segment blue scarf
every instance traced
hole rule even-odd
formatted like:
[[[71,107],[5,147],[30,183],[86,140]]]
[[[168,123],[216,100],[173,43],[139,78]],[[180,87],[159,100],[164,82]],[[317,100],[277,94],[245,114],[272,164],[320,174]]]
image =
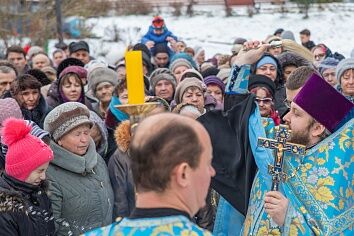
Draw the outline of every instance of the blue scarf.
[[[129,118],[129,116],[125,113],[121,111],[114,106],[118,105],[122,105],[122,104],[118,97],[114,96],[112,96],[111,103],[110,101],[109,108],[110,110],[117,120],[118,119],[120,121],[128,120]]]

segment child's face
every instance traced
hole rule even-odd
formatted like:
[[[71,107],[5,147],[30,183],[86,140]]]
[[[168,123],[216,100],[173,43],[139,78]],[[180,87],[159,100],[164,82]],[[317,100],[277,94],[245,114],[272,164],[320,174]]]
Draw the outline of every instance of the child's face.
[[[154,32],[156,35],[160,35],[163,34],[164,31],[163,28],[156,28],[155,27]]]

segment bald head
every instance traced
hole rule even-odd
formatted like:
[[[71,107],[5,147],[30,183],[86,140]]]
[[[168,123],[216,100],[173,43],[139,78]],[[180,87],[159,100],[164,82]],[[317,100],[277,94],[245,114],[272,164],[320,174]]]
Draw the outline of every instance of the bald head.
[[[171,113],[165,113],[153,115],[143,120],[139,125],[134,135],[134,138],[132,144],[133,146],[135,142],[138,144],[143,145],[143,143],[147,141],[161,132],[161,130],[165,130],[171,128],[171,126],[185,126],[192,130],[197,131],[201,129],[205,130],[203,126],[198,122],[190,118],[183,116],[178,115]]]
[[[204,127],[199,123],[191,118],[169,113],[163,113],[148,117],[139,124],[132,140],[130,148],[130,154],[132,162],[132,170],[135,183],[138,191],[152,191],[163,192],[168,185],[173,168],[183,162],[187,163],[192,168],[197,168],[203,148],[201,141],[206,139],[211,147],[210,139]]]

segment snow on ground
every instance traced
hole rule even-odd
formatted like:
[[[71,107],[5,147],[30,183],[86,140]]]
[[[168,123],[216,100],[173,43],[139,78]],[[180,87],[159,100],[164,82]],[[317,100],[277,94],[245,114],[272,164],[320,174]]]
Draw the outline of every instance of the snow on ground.
[[[199,11],[199,15],[192,17],[180,16],[182,17],[174,17],[169,14],[161,14],[165,19],[167,27],[177,36],[183,39],[188,45],[193,47],[199,45],[205,48],[207,57],[212,57],[216,52],[226,53],[230,53],[232,43],[236,37],[243,37],[247,39],[264,39],[278,28],[283,28],[286,30],[290,30],[294,33],[297,42],[300,42],[299,33],[302,29],[307,28],[312,32],[312,40],[316,43],[324,42],[332,51],[337,51],[347,57],[349,56],[351,51],[354,47],[354,13],[350,11],[330,10],[325,10],[321,11],[315,10],[311,11],[309,19],[302,19],[302,14],[294,13],[280,14],[282,13],[266,14],[256,14],[251,18],[243,14],[231,17],[224,17],[224,11],[222,7],[210,6],[208,7],[204,6],[203,11]],[[98,40],[90,40],[90,44],[93,52],[96,56],[100,54],[107,57],[108,62],[112,63],[124,54],[125,46],[131,43],[137,43],[146,32],[151,22],[152,16],[121,16],[119,17],[105,17],[89,19],[86,24],[92,28],[92,33],[102,39]],[[119,31],[121,42],[118,43],[112,42],[115,34],[114,31]]]

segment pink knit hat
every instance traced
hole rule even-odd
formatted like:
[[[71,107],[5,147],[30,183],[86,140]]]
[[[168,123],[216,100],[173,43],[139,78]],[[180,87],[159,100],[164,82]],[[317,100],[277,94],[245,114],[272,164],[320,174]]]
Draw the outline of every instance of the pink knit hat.
[[[24,120],[12,118],[8,118],[4,123],[3,134],[3,142],[8,146],[8,150],[6,155],[5,168],[5,172],[10,176],[24,182],[32,172],[40,166],[52,160],[53,160],[53,153],[49,146],[45,144],[42,140],[30,134],[31,128]]]

